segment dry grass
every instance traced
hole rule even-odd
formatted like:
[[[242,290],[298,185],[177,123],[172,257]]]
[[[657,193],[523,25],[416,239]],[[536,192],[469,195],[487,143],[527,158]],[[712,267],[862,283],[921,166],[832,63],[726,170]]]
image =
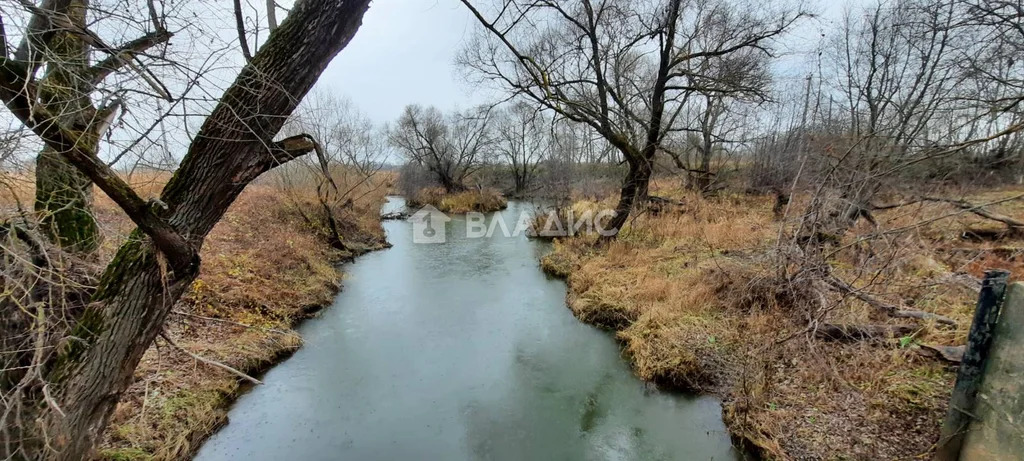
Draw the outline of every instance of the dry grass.
[[[755,445],[764,456],[781,459],[910,459],[927,455],[932,450],[955,376],[955,370],[921,353],[918,343],[962,345],[969,327],[976,294],[971,282],[989,267],[1008,267],[1022,274],[1022,239],[977,243],[960,238],[965,228],[987,224],[972,215],[959,214],[923,225],[919,223],[958,212],[949,205],[925,204],[877,215],[882,229],[908,229],[876,239],[878,231],[867,224],[854,230],[829,260],[836,274],[884,300],[947,316],[959,322],[955,329],[922,322],[914,337],[850,344],[823,342],[807,331],[807,317],[813,306],[829,306],[820,322],[869,324],[908,324],[907,319],[891,319],[864,303],[819,286],[789,284],[774,254],[780,227],[771,215],[771,198],[730,194],[707,200],[665,187],[651,193],[680,200],[685,204],[679,212],[636,216],[616,241],[598,250],[588,235],[556,242],[553,252],[542,260],[546,271],[568,278],[570,307],[580,319],[615,330],[640,377],[663,385],[694,391],[718,393],[723,399],[726,422],[735,435]],[[1024,204],[1018,201],[993,207],[1008,216],[1024,216]],[[1022,192],[1010,189],[985,191],[971,198],[979,202]]]
[[[491,212],[503,209],[507,206],[507,201],[498,190],[489,188],[477,189],[472,189],[456,193],[448,193],[442,188],[427,188],[419,191],[409,201],[410,206],[417,207],[431,205],[443,212],[450,213],[485,212]]]
[[[329,302],[339,288],[342,276],[336,263],[355,255],[334,249],[321,236],[317,224],[304,219],[320,208],[310,187],[293,184],[288,189],[267,177],[246,189],[207,238],[201,253],[201,274],[173,311],[167,326],[168,334],[182,349],[256,375],[301,345],[301,338],[290,328]],[[189,460],[202,441],[225,421],[228,404],[243,390],[243,384],[233,375],[201,363],[159,338],[145,355],[135,374],[135,381],[120,401],[98,453],[99,460]],[[360,184],[350,194],[357,199],[335,210],[347,242],[360,249],[380,248],[386,243],[379,222],[379,210],[387,190],[388,178]],[[97,257],[97,270],[110,259],[133,225],[111,201],[97,190],[96,214],[105,238]],[[143,196],[156,196],[168,176],[161,174],[134,175],[130,180]],[[21,178],[5,182],[15,185],[12,195],[2,196],[2,204],[13,208],[14,198],[31,208],[32,180]]]

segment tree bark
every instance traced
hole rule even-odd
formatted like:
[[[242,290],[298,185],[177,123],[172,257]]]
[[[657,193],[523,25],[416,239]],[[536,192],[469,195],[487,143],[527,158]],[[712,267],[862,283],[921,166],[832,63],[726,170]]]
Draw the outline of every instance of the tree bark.
[[[51,147],[45,145],[36,160],[36,194],[34,208],[40,215],[40,222],[52,241],[69,251],[90,252],[98,246],[100,239],[99,229],[92,214],[92,182]],[[79,35],[67,30],[60,30],[50,35],[46,45],[48,65],[39,89],[40,102],[50,113],[58,114],[57,123],[71,130],[82,132],[86,151],[95,152],[100,134],[94,132],[100,124],[97,118],[98,114],[90,98],[92,86],[85,77],[89,66],[89,47]],[[85,29],[88,0],[72,0],[68,2],[57,2],[54,14],[63,15],[71,25]]]
[[[606,242],[612,240],[624,226],[634,207],[647,202],[650,181],[652,173],[651,161],[646,160],[646,156],[643,158],[627,157],[629,166],[626,178],[620,192],[620,198],[616,206],[615,213],[605,229],[611,235],[602,235],[600,241]]]
[[[286,119],[332,59],[353,37],[369,4],[369,0],[300,0],[230,87],[205,122],[181,164],[161,195],[161,202],[168,207],[158,215],[198,253],[204,239],[245,186],[262,173],[303,153],[282,148],[272,141]],[[37,443],[31,458],[77,460],[89,457],[123,391],[131,384],[133,372],[143,354],[161,330],[169,310],[198,274],[198,257],[190,264],[156,249],[159,242],[137,229],[109,264],[86,311],[72,333],[78,338],[56,356],[47,377],[63,415],[51,406],[41,406],[37,439],[47,437],[50,450]],[[68,160],[82,160],[80,148],[64,149],[62,141],[42,137]],[[24,120],[24,107],[13,92],[4,91],[5,103]],[[74,165],[99,176],[86,160]],[[37,133],[49,134],[47,126],[34,125]],[[149,229],[162,230],[161,225],[145,226]],[[128,213],[136,220],[139,209]]]

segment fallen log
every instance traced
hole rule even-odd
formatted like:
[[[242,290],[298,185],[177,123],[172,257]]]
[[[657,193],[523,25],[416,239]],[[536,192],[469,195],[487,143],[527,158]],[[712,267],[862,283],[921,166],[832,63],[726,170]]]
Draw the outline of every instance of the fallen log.
[[[962,360],[966,347],[964,346],[952,346],[938,345],[920,344],[920,348],[919,350],[921,354],[929,357],[938,358],[947,362],[952,363],[959,364]]]
[[[647,204],[648,210],[651,214],[656,216],[662,213],[669,212],[683,213],[686,208],[686,204],[680,201],[652,195],[647,197]]]
[[[954,206],[960,209],[974,214],[981,217],[1003,223],[1013,232],[1019,232],[1024,231],[1024,222],[1013,218],[990,211],[984,208],[984,205],[979,205],[973,204],[964,200],[949,199],[940,197],[922,197],[922,200],[926,201],[946,203]],[[1020,199],[1023,197],[1019,196],[1015,199]]]
[[[869,325],[847,324],[824,324],[817,327],[814,332],[815,336],[820,339],[828,341],[851,342],[880,339],[888,339],[904,337],[912,334],[920,328],[913,325]]]
[[[914,310],[904,309],[898,306],[884,302],[868,294],[833,276],[827,276],[824,281],[830,286],[844,294],[852,296],[864,302],[869,305],[885,312],[891,317],[902,318],[911,318],[925,320],[932,320],[939,324],[953,326],[957,325],[955,321],[947,317],[941,315],[918,310]]]
[[[964,211],[986,219],[1002,223],[1006,226],[1006,230],[1002,232],[979,228],[971,229],[964,233],[963,237],[968,239],[997,240],[1006,236],[1015,236],[1024,234],[1024,222],[1017,219],[994,212],[984,207],[1010,201],[1024,199],[1023,194],[984,204],[976,204],[960,199],[952,199],[943,197],[925,196],[918,197],[901,203],[872,206],[874,210],[883,210],[896,208],[922,202],[945,203]]]
[[[382,214],[380,218],[383,222],[383,220],[403,220],[407,219],[411,216],[408,212],[397,211],[393,212]]]

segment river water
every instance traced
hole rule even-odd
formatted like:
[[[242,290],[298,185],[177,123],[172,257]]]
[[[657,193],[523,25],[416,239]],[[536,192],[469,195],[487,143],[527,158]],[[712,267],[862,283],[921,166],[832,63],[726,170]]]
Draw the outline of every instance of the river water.
[[[577,321],[565,305],[566,285],[540,271],[538,260],[548,249],[547,243],[494,233],[490,238],[466,238],[465,218],[457,217],[446,225],[445,244],[413,243],[413,224],[408,221],[387,221],[384,225],[393,248],[362,256],[346,267],[345,287],[330,307],[298,328],[306,344],[289,359],[270,370],[256,388],[242,396],[229,412],[229,424],[208,440],[194,459],[199,460],[504,460],[718,460],[739,459],[722,424],[718,401],[658,391],[634,377],[611,335]],[[527,204],[513,202],[506,211],[490,216],[504,218],[511,228]],[[390,198],[385,211],[405,206],[400,198]]]

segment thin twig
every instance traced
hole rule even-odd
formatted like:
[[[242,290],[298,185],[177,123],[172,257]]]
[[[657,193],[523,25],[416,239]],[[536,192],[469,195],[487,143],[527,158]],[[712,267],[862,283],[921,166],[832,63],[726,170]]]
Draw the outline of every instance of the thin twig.
[[[169,338],[165,333],[161,333],[160,336],[171,345],[196,360],[203,363],[229,372],[241,378],[261,386],[263,382],[228,365],[214,360],[205,358],[187,350],[182,347]]]

